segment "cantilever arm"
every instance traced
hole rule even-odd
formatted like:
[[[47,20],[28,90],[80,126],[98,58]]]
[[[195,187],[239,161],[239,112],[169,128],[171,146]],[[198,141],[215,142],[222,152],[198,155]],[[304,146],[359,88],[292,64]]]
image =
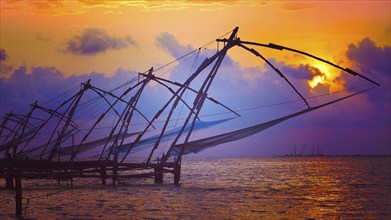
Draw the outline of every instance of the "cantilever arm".
[[[266,62],[269,66],[273,68],[273,70],[277,72],[293,89],[302,99],[304,101],[308,108],[310,108],[309,103],[307,101],[301,94],[293,85],[282,73],[280,70],[275,67],[274,66],[274,65],[269,62],[271,61],[269,61],[258,52],[255,50],[251,48],[251,49],[239,43],[238,45],[243,48],[249,51],[255,55],[259,57]]]
[[[117,115],[120,119],[121,117],[120,115],[114,107],[114,105],[117,103],[113,103],[113,104],[108,101],[100,92],[100,89],[98,89],[94,87],[91,86],[91,90],[92,90],[96,93],[107,102],[107,104],[111,107],[108,109],[113,109],[113,110]],[[103,91],[102,89],[101,91]]]
[[[194,89],[188,86],[186,86],[183,84],[177,82],[173,82],[169,80],[157,77],[154,77],[158,80],[161,80],[177,86],[182,87],[188,89],[193,92],[196,93],[198,92]],[[216,104],[220,105],[239,117],[241,117],[242,116],[227,106],[214,99],[211,97],[205,97]]]
[[[16,123],[19,123],[24,119],[22,118],[26,116],[24,115],[13,114],[12,116],[17,119],[14,119],[10,117],[8,120]],[[37,128],[34,125],[29,122],[27,122],[30,127],[35,130]],[[30,117],[30,118],[38,120],[42,120],[41,121],[43,120],[35,117]]]
[[[108,92],[104,90],[98,88],[91,85],[91,89],[92,88],[96,90],[100,91],[113,97],[114,98],[115,98],[120,101],[124,102],[125,104],[129,105],[129,103],[125,100],[124,100],[120,97],[117,96],[110,92]],[[142,113],[134,106],[129,106],[132,108],[138,113],[149,123],[150,123],[150,122],[146,116]],[[112,104],[109,103],[110,106],[114,106],[115,105],[117,101],[116,101]],[[152,124],[151,126],[155,129],[156,129]]]
[[[165,84],[161,82],[157,79],[154,79],[156,82],[165,87],[176,97],[178,97],[190,111],[192,111],[191,107],[187,104],[185,100],[181,99],[183,98],[181,97],[173,91],[170,87]]]
[[[240,44],[245,44],[258,46],[265,47],[278,50],[286,50],[301,54],[312,58],[328,64],[334,67],[344,71],[354,76],[358,76],[378,86],[380,86],[380,84],[372,80],[367,77],[352,70],[348,68],[344,68],[331,62],[306,52],[291,48],[271,43],[267,44],[265,44],[254,42],[244,41],[240,41]],[[219,39],[216,41],[225,42],[226,42],[226,39]]]
[[[55,116],[61,120],[67,120],[68,118],[68,116],[62,114],[57,111],[52,109],[46,108],[37,104],[36,103],[36,107],[39,109],[52,115]],[[70,126],[71,126],[78,130],[78,127],[77,123],[70,119]]]

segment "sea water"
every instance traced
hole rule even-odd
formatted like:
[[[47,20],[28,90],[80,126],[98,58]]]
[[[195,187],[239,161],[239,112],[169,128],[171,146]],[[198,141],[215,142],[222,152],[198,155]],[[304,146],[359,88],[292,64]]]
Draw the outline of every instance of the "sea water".
[[[261,158],[184,158],[182,165],[181,186],[173,186],[173,175],[165,174],[163,184],[154,184],[153,179],[139,180],[127,180],[121,179],[117,187],[112,187],[109,183],[102,185],[99,180],[75,179],[72,189],[69,182],[62,181],[59,186],[55,180],[23,180],[23,217],[31,219],[391,219],[391,157],[366,157],[283,157]],[[14,199],[14,191],[4,190],[5,181],[0,179],[0,219],[14,219],[15,204]]]

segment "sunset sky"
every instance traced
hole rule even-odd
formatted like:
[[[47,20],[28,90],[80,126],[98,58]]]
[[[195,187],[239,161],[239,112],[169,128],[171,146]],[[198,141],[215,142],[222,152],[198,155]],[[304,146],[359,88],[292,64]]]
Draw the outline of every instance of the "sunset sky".
[[[50,0],[44,1],[0,0],[0,68],[0,118],[11,110],[18,112],[36,100],[44,101],[90,78],[101,86],[118,85],[130,79],[132,74],[146,71],[152,66],[156,68],[239,27],[238,37],[244,40],[263,43],[273,43],[305,51],[358,72],[380,83],[380,87],[332,106],[307,114],[278,125],[249,138],[205,151],[199,155],[224,156],[266,156],[290,154],[295,146],[307,145],[304,153],[309,153],[312,146],[320,146],[326,154],[391,154],[391,2],[387,0],[381,1],[208,1],[138,1]],[[287,84],[278,78],[270,78],[270,69],[256,57],[241,49],[235,48],[228,52],[226,66],[222,66],[221,83],[227,87],[232,86],[233,95],[222,96],[218,91],[214,93],[234,109],[243,109],[263,105],[255,100],[268,88],[268,100],[281,100],[272,91]],[[302,56],[260,48],[256,49],[269,58],[295,82],[299,83],[298,88],[307,97],[324,92],[331,93],[368,82],[364,81],[354,84],[341,72]],[[213,43],[208,50],[216,50],[217,44]],[[172,73],[164,77],[175,79],[176,74]],[[217,81],[215,89],[224,88]]]

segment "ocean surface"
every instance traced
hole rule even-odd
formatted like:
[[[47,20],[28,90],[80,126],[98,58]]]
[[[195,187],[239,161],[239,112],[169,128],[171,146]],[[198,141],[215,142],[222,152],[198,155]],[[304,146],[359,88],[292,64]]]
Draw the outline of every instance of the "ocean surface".
[[[184,158],[182,165],[181,186],[173,186],[173,175],[164,175],[164,184],[154,184],[153,179],[139,180],[121,180],[118,186],[113,188],[110,183],[102,185],[99,180],[75,179],[73,188],[69,188],[69,182],[62,182],[59,186],[55,180],[38,181],[34,180],[23,180],[23,197],[24,217],[30,219],[391,219],[391,157],[274,157],[270,158]],[[4,190],[5,181],[1,179],[0,184],[0,219],[15,219],[14,191]]]

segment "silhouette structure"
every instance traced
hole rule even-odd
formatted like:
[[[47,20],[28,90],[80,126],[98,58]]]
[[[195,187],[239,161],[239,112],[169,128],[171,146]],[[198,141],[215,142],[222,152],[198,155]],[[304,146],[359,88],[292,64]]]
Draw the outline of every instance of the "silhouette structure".
[[[225,44],[222,48],[216,51],[213,55],[202,61],[200,65],[195,65],[187,79],[179,83],[155,75],[156,70],[152,68],[111,91],[107,91],[94,86],[90,80],[82,84],[80,89],[73,89],[51,103],[53,108],[43,106],[36,102],[30,106],[30,110],[25,114],[8,113],[0,126],[0,178],[6,178],[6,188],[15,188],[16,196],[16,213],[19,217],[22,213],[22,197],[21,180],[25,178],[48,178],[73,180],[75,178],[100,178],[104,184],[110,178],[115,186],[119,178],[154,178],[155,183],[162,183],[164,174],[173,174],[175,184],[179,184],[180,179],[182,156],[191,153],[196,153],[211,147],[245,138],[284,121],[362,93],[380,85],[367,77],[347,68],[343,68],[335,64],[305,52],[274,44],[264,44],[241,40],[237,35],[239,27],[236,27],[227,38],[217,39],[218,44]],[[236,117],[240,117],[239,113],[213,98],[208,96],[209,91],[227,52],[234,47],[240,47],[263,60],[291,87],[305,105],[306,109],[275,119],[248,127],[200,139],[191,139],[193,133],[230,120],[230,118],[206,122],[200,120],[200,113],[206,101],[219,105]],[[287,78],[282,72],[250,45],[274,49],[291,51],[325,63],[353,75],[369,81],[374,86],[316,106],[311,106],[306,99]],[[143,92],[151,82],[167,89],[171,96],[159,109],[142,112],[139,107],[143,100]],[[180,62],[191,57],[197,57],[202,47],[179,58],[174,62]],[[187,116],[179,120],[175,114],[179,111]],[[102,125],[110,125],[102,130]]]

